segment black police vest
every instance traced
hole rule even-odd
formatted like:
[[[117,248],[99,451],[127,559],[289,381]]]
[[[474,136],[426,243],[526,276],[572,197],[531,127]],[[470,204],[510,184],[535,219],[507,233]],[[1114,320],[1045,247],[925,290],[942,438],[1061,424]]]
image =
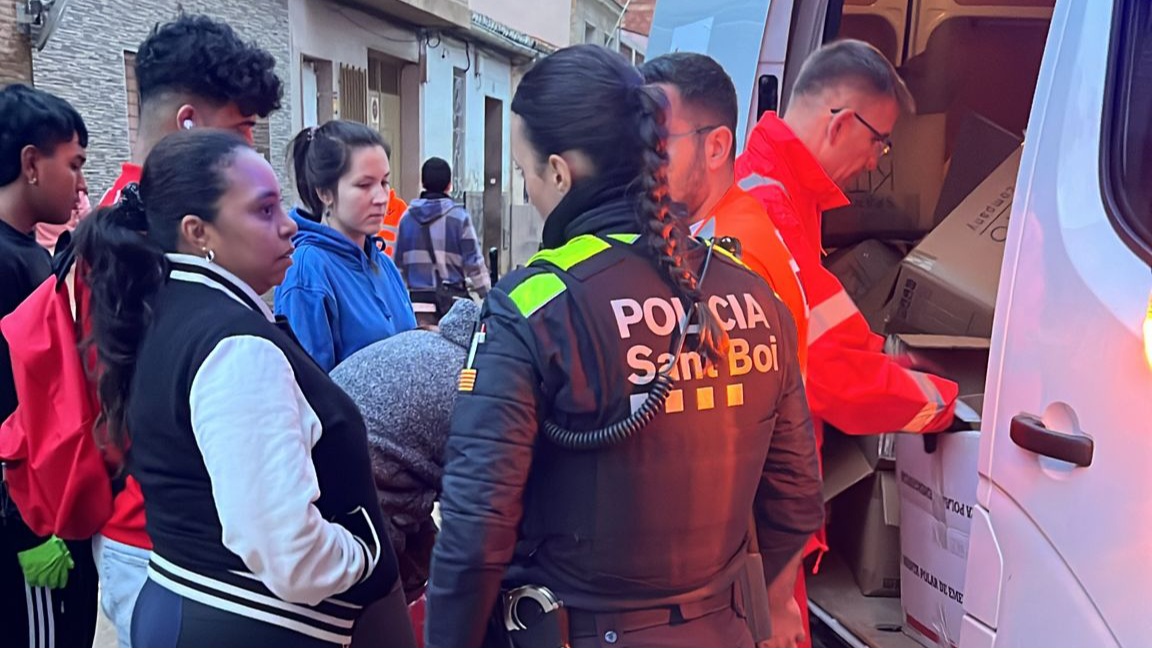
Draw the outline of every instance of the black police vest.
[[[717,252],[701,287],[705,302],[729,334],[729,351],[718,365],[710,368],[701,356],[685,347],[672,373],[674,388],[658,416],[645,428],[619,444],[598,451],[571,451],[539,438],[525,494],[525,510],[516,555],[507,577],[512,584],[533,583],[550,587],[571,607],[594,610],[649,607],[709,595],[729,586],[742,563],[750,513],[772,436],[786,363],[797,363],[794,327],[783,322],[787,312],[766,283],[729,256]],[[527,316],[539,346],[559,351],[564,357],[543,375],[549,409],[542,415],[571,430],[594,430],[625,418],[645,400],[658,370],[666,365],[685,307],[631,235],[586,236],[535,257],[530,266],[548,270],[527,279],[542,284],[560,279],[570,298],[535,304],[550,293],[528,288],[520,300],[515,287],[509,294]],[[689,256],[698,273],[706,253],[702,247]]]

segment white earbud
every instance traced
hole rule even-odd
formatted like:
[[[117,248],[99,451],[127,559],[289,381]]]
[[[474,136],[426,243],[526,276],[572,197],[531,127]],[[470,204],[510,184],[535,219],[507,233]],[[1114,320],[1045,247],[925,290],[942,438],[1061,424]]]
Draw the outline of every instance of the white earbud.
[[[189,119],[185,119],[182,123],[182,127],[187,130],[194,128],[195,124],[193,120]]]

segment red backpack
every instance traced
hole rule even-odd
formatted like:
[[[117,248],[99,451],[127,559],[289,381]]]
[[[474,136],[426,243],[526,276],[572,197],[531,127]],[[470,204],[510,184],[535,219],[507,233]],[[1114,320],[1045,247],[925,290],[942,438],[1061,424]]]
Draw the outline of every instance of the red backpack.
[[[45,536],[54,534],[63,539],[86,539],[97,533],[112,514],[113,494],[111,481],[103,457],[92,435],[100,411],[96,395],[86,372],[78,344],[83,336],[78,318],[74,316],[66,276],[72,265],[69,249],[54,273],[15,310],[0,322],[0,330],[9,343],[18,404],[14,413],[0,426],[0,457],[6,462],[5,475],[9,493],[27,526],[36,534]],[[76,298],[79,313],[87,309],[87,289],[77,271]]]

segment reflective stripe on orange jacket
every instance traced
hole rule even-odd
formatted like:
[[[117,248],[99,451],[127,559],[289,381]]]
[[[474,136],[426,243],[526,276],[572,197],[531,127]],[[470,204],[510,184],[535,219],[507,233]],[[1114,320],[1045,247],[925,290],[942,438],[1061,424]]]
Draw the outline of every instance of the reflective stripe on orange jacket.
[[[767,113],[755,127],[745,151],[736,162],[739,184],[762,204],[779,230],[801,269],[799,275],[811,310],[808,334],[809,356],[807,391],[813,418],[825,421],[848,434],[873,434],[893,431],[926,432],[943,430],[950,423],[958,387],[950,380],[906,369],[883,353],[883,338],[873,333],[837,278],[821,265],[820,227],[822,211],[845,205],[849,202],[794,133],[775,113]]]
[[[733,186],[713,209],[708,219],[698,224],[697,234],[707,237],[731,237],[739,240],[742,253],[741,260],[768,283],[787,307],[796,323],[800,341],[808,338],[809,310],[798,275],[799,267],[774,224],[758,201],[737,186]],[[802,372],[806,372],[808,354],[806,343],[797,347]]]
[[[393,187],[389,195],[389,204],[383,222],[382,227],[378,234],[385,244],[383,252],[391,258],[395,250],[400,220],[409,207],[406,202],[399,198]]]

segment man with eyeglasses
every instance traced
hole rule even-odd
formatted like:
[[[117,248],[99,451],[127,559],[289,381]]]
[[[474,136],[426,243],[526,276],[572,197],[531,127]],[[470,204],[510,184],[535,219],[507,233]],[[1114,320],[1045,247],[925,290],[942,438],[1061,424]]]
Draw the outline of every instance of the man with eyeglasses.
[[[733,82],[720,64],[705,54],[678,52],[651,59],[639,67],[647,82],[662,87],[669,101],[665,124],[668,130],[669,187],[672,200],[684,206],[693,236],[738,243],[741,260],[769,283],[792,314],[801,340],[806,340],[808,309],[797,273],[798,267],[781,236],[757,200],[735,185],[735,134],[738,117],[738,100]],[[807,350],[804,344],[798,350],[802,371],[806,368]]]
[[[943,431],[951,424],[958,389],[955,382],[907,369],[883,353],[884,339],[874,333],[837,278],[821,265],[821,213],[850,203],[841,188],[864,171],[875,169],[879,159],[891,151],[890,134],[901,114],[914,112],[914,100],[890,62],[872,46],[857,40],[841,40],[820,48],[805,62],[795,83],[786,114],[766,113],[752,131],[746,148],[736,162],[738,185],[757,198],[766,209],[799,265],[799,274],[809,306],[807,395],[820,442],[823,421],[850,435],[866,435],[897,431],[920,433]],[[808,551],[827,551],[822,534],[817,535]],[[798,579],[796,598],[806,612],[803,578]]]

